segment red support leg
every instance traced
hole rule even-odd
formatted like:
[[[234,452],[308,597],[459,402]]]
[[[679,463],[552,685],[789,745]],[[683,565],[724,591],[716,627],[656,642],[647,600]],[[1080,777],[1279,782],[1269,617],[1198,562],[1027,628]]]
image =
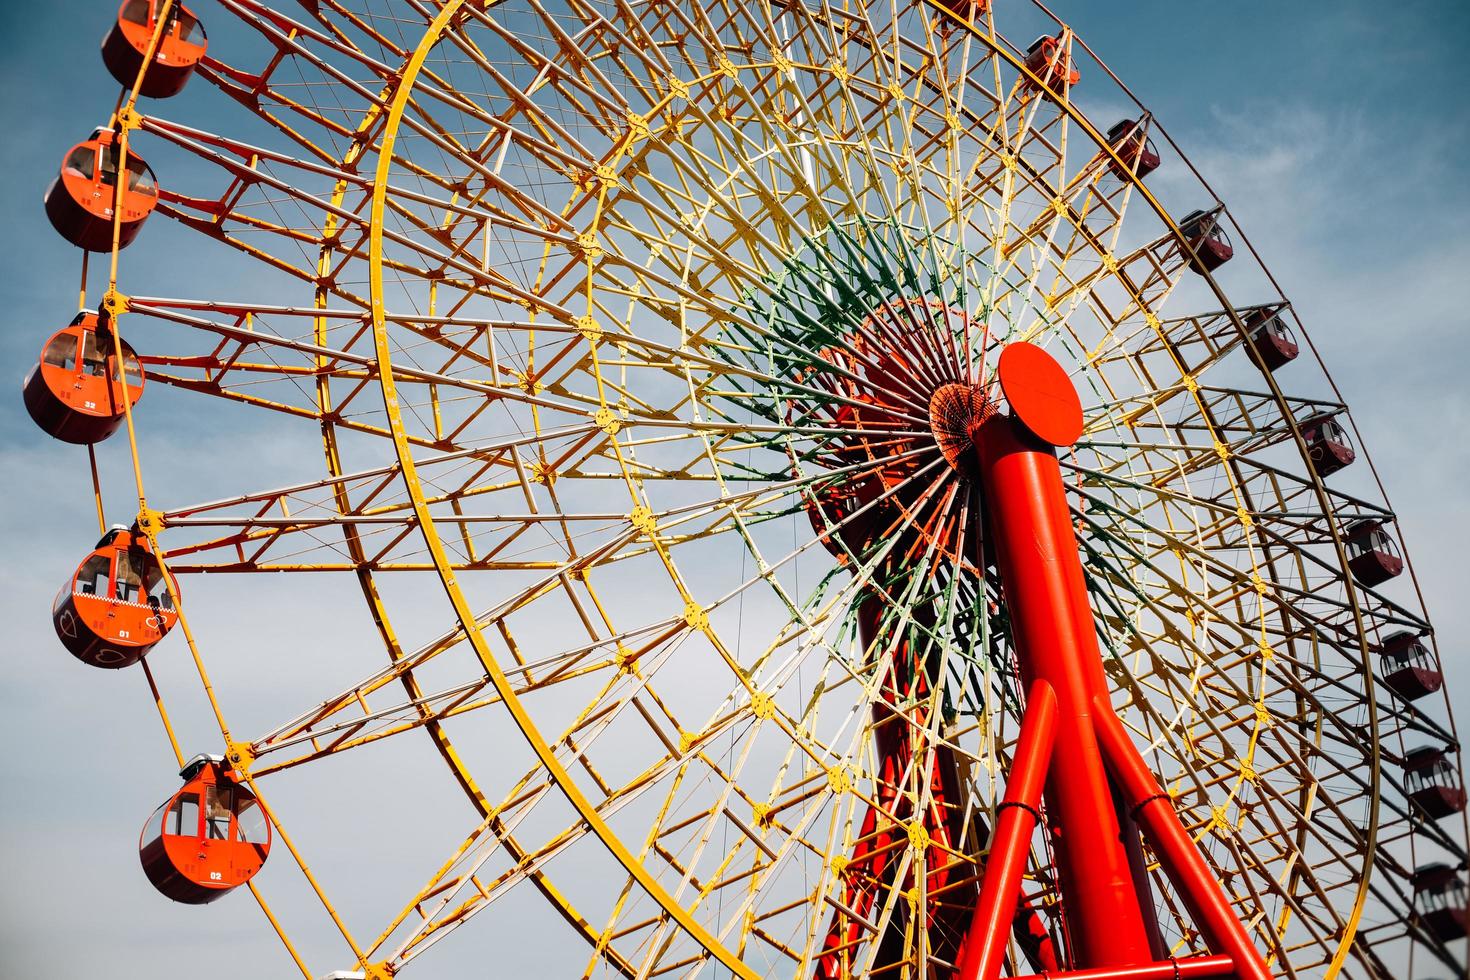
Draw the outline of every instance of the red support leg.
[[[1007,791],[979,884],[953,876],[958,863],[949,856],[965,837],[963,791],[954,754],[942,745],[921,762],[913,726],[924,727],[923,710],[906,716],[898,706],[928,703],[934,680],[921,652],[899,641],[872,714],[881,770],[843,890],[848,913],[834,916],[815,970],[818,980],[851,976],[853,954],[862,943],[861,924],[884,896],[922,881],[931,899],[916,919],[902,910],[884,935],[872,937],[877,972],[901,966],[915,926],[930,938],[932,959],[952,963],[962,980],[997,980],[1009,933],[1014,932],[1039,970],[1054,970],[1055,952],[1047,933],[1035,912],[1017,905],[1040,796],[1044,797],[1055,851],[1062,915],[1069,937],[1069,971],[1027,980],[1205,980],[1209,978],[1271,980],[1267,966],[1112,709],[1091,605],[1054,446],[1072,443],[1084,429],[1078,396],[1060,366],[1038,348],[1019,342],[1003,350],[997,373],[1014,416],[997,415],[977,388],[934,397],[947,411],[933,423],[948,460],[968,479],[980,478],[989,544],[994,551],[1022,679],[1031,691]],[[1151,901],[1142,870],[1135,821],[1215,954],[1161,962],[1149,932]],[[898,849],[910,823],[920,823],[934,844],[903,881],[895,880]],[[858,612],[866,647],[872,647],[882,608],[879,596],[870,595]],[[973,469],[950,454],[966,430],[975,450]],[[968,427],[956,429],[952,409],[974,412]],[[977,567],[985,564],[978,540],[966,543]],[[932,801],[919,813],[914,801],[922,794]]]
[[[999,976],[1008,936],[1020,895],[1021,881],[1028,862],[1030,844],[1056,734],[1057,709],[1055,695],[1047,681],[1037,680],[1031,686],[1005,793],[990,842],[981,889],[956,975],[961,980],[989,980]]]
[[[864,816],[847,871],[848,878],[843,889],[843,903],[858,917],[869,920],[889,884],[896,862],[893,848],[894,832],[891,827],[880,828],[880,822],[886,824],[899,805],[895,767],[901,763],[885,749],[885,740],[880,737],[881,769],[876,784],[877,801],[869,806]],[[853,956],[860,945],[864,927],[853,915],[838,913],[833,916],[813,973],[816,980],[844,980],[853,974]]]
[[[1107,764],[1162,866],[1211,948],[1227,953],[1235,963],[1235,975],[1242,980],[1271,980],[1269,971],[1177,815],[1170,800],[1144,762],[1106,698],[1101,697],[1095,715],[1098,736]]]
[[[1048,929],[1047,924],[1029,901],[1023,897],[1017,907],[1012,923],[1012,933],[1021,953],[1031,968],[1045,972],[1054,972],[1061,969],[1062,960],[1057,947]]]
[[[902,826],[918,818],[934,844],[909,873],[910,881],[922,875],[929,892],[937,892],[949,882],[948,852],[957,848],[960,837],[959,779],[953,754],[942,745],[935,753],[931,765],[914,758],[915,740],[910,720],[895,706],[909,701],[924,702],[930,694],[927,673],[907,644],[899,641],[872,712],[880,768],[875,781],[876,806],[869,807],[847,868],[843,896],[845,905],[864,918],[870,918],[892,889],[906,886],[894,879],[900,853],[892,845],[907,834]],[[836,980],[852,975],[852,960],[863,936],[863,926],[849,915],[835,914],[813,973],[818,980]],[[963,913],[957,922],[935,922],[956,915],[951,903],[937,910],[925,909],[923,927],[934,935],[941,948],[933,951],[943,958],[953,957],[964,928]],[[901,915],[895,917],[887,934],[870,940],[879,944],[875,968],[891,967],[902,954],[906,926]],[[869,594],[859,608],[860,636],[865,649],[873,649],[879,634],[884,608],[882,597]],[[917,778],[929,784],[930,807],[917,813],[906,775],[915,764],[925,768]],[[922,713],[915,722],[923,724]]]

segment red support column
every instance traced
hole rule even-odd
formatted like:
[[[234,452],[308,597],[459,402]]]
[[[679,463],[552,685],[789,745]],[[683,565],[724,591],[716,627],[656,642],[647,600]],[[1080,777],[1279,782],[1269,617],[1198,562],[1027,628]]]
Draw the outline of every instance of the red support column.
[[[946,888],[953,870],[948,855],[957,848],[961,835],[960,781],[955,760],[949,748],[939,745],[930,764],[915,759],[915,736],[909,719],[894,706],[912,700],[924,701],[930,690],[924,666],[905,640],[897,640],[872,714],[879,765],[875,788],[876,801],[868,810],[846,871],[850,880],[844,888],[844,903],[864,919],[883,902],[889,889],[907,887],[894,879],[900,856],[894,845],[905,836],[904,824],[920,822],[934,844],[909,872],[909,883],[921,876],[932,893]],[[820,980],[836,980],[850,975],[852,955],[860,944],[864,928],[850,917],[835,913],[813,975]],[[955,957],[966,922],[967,887],[944,904],[925,911],[921,924],[937,942],[936,954],[946,959]],[[869,594],[859,607],[860,636],[864,649],[875,649],[885,608],[881,595]],[[876,968],[890,967],[898,960],[908,925],[901,914],[893,919],[887,934],[871,940],[879,944]],[[928,770],[908,777],[929,782],[931,802],[927,810],[918,810],[904,776],[916,764]]]
[[[928,775],[932,800],[926,812],[916,813],[899,777],[913,764],[914,743],[908,720],[893,706],[900,701],[927,698],[928,686],[921,664],[909,661],[910,652],[900,645],[872,711],[880,767],[875,787],[876,801],[868,807],[848,865],[842,903],[863,919],[881,905],[888,889],[905,885],[893,880],[900,855],[895,846],[904,834],[898,824],[919,818],[934,844],[910,872],[910,878],[923,874],[930,894],[946,891],[945,900],[926,911],[923,921],[939,959],[957,960],[962,956],[979,887],[974,882],[948,889],[953,876],[966,874],[950,856],[964,836],[964,794],[957,761],[948,745],[937,745]],[[1018,888],[1000,908],[998,949],[1004,951],[1006,933],[1014,933],[1033,969],[1056,969],[1057,954],[1038,912],[1019,901]],[[835,912],[813,971],[814,980],[842,980],[851,975],[853,957],[863,943],[864,927],[850,915]],[[1033,767],[1035,789],[1026,790],[1023,799],[1036,809],[1055,722],[1055,701],[1048,688],[1045,694],[1033,692],[1023,724],[1023,741],[1028,727],[1045,729],[1045,749]],[[872,649],[879,634],[883,611],[882,597],[869,595],[859,608],[860,634],[864,649]],[[876,967],[892,966],[907,926],[899,915],[892,923],[888,934],[870,940],[879,944]],[[1021,838],[1017,883],[1023,870],[1032,827],[1028,824]],[[983,821],[976,821],[972,830],[984,840],[990,835]]]
[[[1084,428],[1076,390],[1058,363],[1036,346],[1014,342],[1002,352],[997,374],[1013,415],[999,415],[981,391],[961,384],[935,393],[931,420],[944,455],[960,474],[981,484],[989,547],[993,550],[1028,703],[1001,811],[993,835],[977,819],[972,829],[989,840],[989,853],[978,881],[951,877],[964,862],[950,856],[966,834],[959,769],[952,751],[942,744],[920,762],[924,711],[908,716],[898,706],[927,701],[934,681],[921,651],[896,636],[872,718],[881,769],[844,886],[845,914],[835,914],[814,971],[818,980],[838,980],[850,974],[852,954],[864,943],[876,943],[877,970],[898,966],[915,928],[928,933],[932,958],[953,963],[958,980],[998,980],[1011,931],[1039,970],[1054,970],[1055,950],[1035,910],[1017,904],[1041,797],[1055,846],[1058,888],[1069,941],[1069,970],[1027,980],[1174,980],[1216,978],[1270,980],[1270,973],[1220,886],[1112,709],[1092,610],[1055,447],[1073,444]],[[1135,821],[1215,955],[1165,961],[1150,937],[1152,907]],[[899,915],[882,936],[863,938],[861,922],[890,889],[907,888],[920,879],[933,899],[918,917]],[[901,882],[894,879],[904,833],[916,822],[934,843]],[[858,613],[865,647],[873,647],[884,609],[877,593],[866,596]],[[974,444],[973,468],[960,457],[967,442]],[[922,794],[932,799],[921,813],[915,803]]]
[[[1163,869],[1211,948],[1227,953],[1235,963],[1235,975],[1242,980],[1271,980],[1270,973],[1197,848],[1179,820],[1170,799],[1149,770],[1105,696],[1100,696],[1096,714],[1097,735],[1106,761]]]
[[[990,841],[980,893],[956,974],[958,980],[997,976],[1003,961],[1007,940],[1020,896],[1021,883],[1028,861],[1031,837],[1036,826],[1043,785],[1055,740],[1057,712],[1055,695],[1047,681],[1036,680],[1030,689],[1005,793]]]
[[[972,434],[978,453],[988,534],[997,557],[1012,634],[1026,685],[1042,679],[1055,690],[1058,716],[1056,742],[1046,782],[1045,800],[1057,840],[1058,869],[1063,908],[1073,946],[1073,968],[1137,965],[1154,961],[1093,724],[1093,694],[1105,690],[1102,663],[1059,465],[1053,450],[1010,417],[995,414]]]
[[[989,537],[996,559],[1022,678],[1030,686],[1049,684],[1056,694],[1057,735],[1044,790],[1048,818],[1056,841],[1059,886],[1072,949],[1070,972],[1054,975],[1057,980],[1180,980],[1185,977],[1233,977],[1239,980],[1271,980],[1271,974],[1213,874],[1111,707],[1090,601],[1054,446],[1071,444],[1082,433],[1083,419],[1075,390],[1057,362],[1033,345],[1018,342],[1003,350],[997,373],[1014,416],[987,413],[971,422],[970,435],[976,449]],[[1215,955],[1159,962],[1151,950],[1140,890],[1132,875],[1115,795],[1137,821],[1164,870]],[[964,980],[997,980],[1004,937],[986,912],[988,895],[1006,888],[1016,873],[1010,852],[992,853],[983,874],[982,893],[961,974]],[[1012,778],[1036,779],[1038,768],[1030,753],[1013,768]]]

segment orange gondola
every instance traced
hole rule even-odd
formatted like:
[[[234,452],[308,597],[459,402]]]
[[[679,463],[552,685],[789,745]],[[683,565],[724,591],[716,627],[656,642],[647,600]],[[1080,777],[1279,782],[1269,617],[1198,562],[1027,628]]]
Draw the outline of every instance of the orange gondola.
[[[224,765],[221,756],[198,755],[179,772],[185,784],[151,814],[140,835],[139,851],[144,873],[159,892],[176,902],[206,905],[251,880],[266,862],[271,846],[271,827],[260,805],[236,772]]]
[[[84,662],[101,668],[122,668],[137,662],[168,633],[177,620],[164,572],[144,536],[117,525],[106,533],[58,594],[52,607],[55,630],[67,650]]]
[[[111,251],[113,236],[113,218],[120,158],[120,146],[116,133],[101,127],[66,155],[59,173],[46,192],[44,200],[47,215],[56,231],[74,245],[90,251]],[[153,173],[144,160],[130,148],[126,164],[127,178],[122,196],[118,248],[125,247],[132,242],[158,202],[158,189]]]
[[[141,95],[152,98],[162,98],[174,95],[183,89],[207,51],[207,37],[200,21],[187,7],[175,2],[168,15],[168,24],[160,40],[139,91]],[[134,85],[158,23],[159,0],[125,0],[120,7],[115,22],[102,43],[102,57],[109,71],[120,84],[130,88]]]
[[[120,380],[111,330],[100,330],[97,314],[79,313],[70,324],[52,336],[44,348],[39,362],[30,372],[23,385],[24,402],[33,420],[52,437],[74,444],[94,444],[115,433],[125,416],[125,405],[136,405],[142,394],[146,378],[136,355],[127,342],[121,342],[121,357],[127,383]]]
[[[1039,78],[1042,86],[1059,96],[1065,95],[1066,90],[1080,81],[1080,73],[1075,67],[1062,35],[1053,36],[1043,35],[1035,40],[1028,49],[1025,64],[1032,74]],[[1027,76],[1023,84],[1023,90],[1027,92],[1039,91],[1037,83]]]

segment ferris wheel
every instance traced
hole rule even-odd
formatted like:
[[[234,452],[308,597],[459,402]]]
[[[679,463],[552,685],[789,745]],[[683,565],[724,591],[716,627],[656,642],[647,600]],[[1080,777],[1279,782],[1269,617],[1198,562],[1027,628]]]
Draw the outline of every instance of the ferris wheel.
[[[1284,295],[1214,194],[1147,110],[1065,23],[1021,0],[903,0],[897,3],[359,0],[302,2],[125,0],[101,47],[123,93],[105,124],[66,151],[45,205],[56,231],[83,250],[81,310],[49,339],[23,390],[32,417],[55,438],[89,447],[101,537],[59,592],[52,615],[64,647],[87,665],[144,671],[182,781],[163,758],[131,762],[164,798],[138,840],[146,881],[177,903],[256,902],[303,977],[432,974],[435,946],[513,941],[523,908],[546,910],[545,976],[1419,977],[1465,973],[1467,833],[1460,755],[1432,632],[1388,506],[1344,406]],[[337,890],[292,827],[387,750],[410,752],[462,798],[457,812],[422,814],[423,867],[362,862],[383,916],[347,915]],[[252,652],[273,680],[271,704],[234,705],[219,654],[241,626],[190,612],[264,587],[265,576],[312,595],[324,620],[377,638],[371,656],[303,647]],[[152,402],[218,421],[245,454],[286,438],[289,480],[228,487],[162,464],[175,445]],[[101,486],[97,453],[130,455],[137,489]],[[324,916],[278,915],[270,896],[303,887]],[[197,248],[150,254],[149,234],[168,222]],[[152,670],[161,658],[190,665],[194,684],[157,684]],[[303,935],[338,935],[332,962],[308,962]],[[165,259],[173,295],[140,291]]]

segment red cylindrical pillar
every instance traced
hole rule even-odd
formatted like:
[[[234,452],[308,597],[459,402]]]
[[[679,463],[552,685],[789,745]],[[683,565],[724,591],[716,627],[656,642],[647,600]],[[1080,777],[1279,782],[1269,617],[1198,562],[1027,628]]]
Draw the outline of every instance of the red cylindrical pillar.
[[[1020,896],[1021,880],[1025,872],[1043,786],[1056,736],[1056,698],[1048,682],[1038,679],[1030,689],[1004,797],[989,844],[979,896],[956,973],[957,980],[973,980],[997,976],[1004,957],[1008,933]]]
[[[1233,959],[1235,974],[1241,980],[1271,980],[1271,974],[1196,845],[1179,820],[1172,803],[1142,759],[1123,726],[1106,702],[1098,703],[1097,734],[1104,756],[1118,783],[1124,797],[1152,845],[1161,866],[1210,946],[1227,954]]]
[[[1093,695],[1106,689],[1100,653],[1062,479],[1054,450],[1008,416],[992,415],[973,435],[978,454],[988,532],[1000,572],[1012,635],[1026,686],[1044,679],[1055,691],[1058,715],[1056,739],[1045,790],[1048,816],[1056,839],[1060,890],[1073,952],[1072,969],[1143,964],[1154,961],[1093,724]]]

